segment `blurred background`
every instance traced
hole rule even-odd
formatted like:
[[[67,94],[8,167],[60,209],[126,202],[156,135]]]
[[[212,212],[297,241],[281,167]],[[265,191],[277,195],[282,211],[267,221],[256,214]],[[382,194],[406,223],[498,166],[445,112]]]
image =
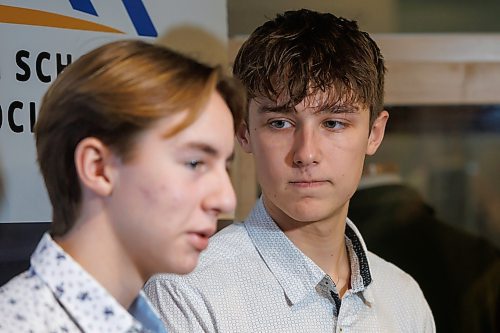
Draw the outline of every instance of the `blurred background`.
[[[229,36],[248,35],[259,25],[277,13],[293,9],[306,8],[319,11],[334,13],[339,16],[357,20],[363,30],[372,33],[408,33],[423,32],[427,33],[448,32],[500,32],[500,21],[497,16],[500,11],[500,2],[496,0],[381,0],[374,1],[368,0],[339,0],[335,1],[315,0],[274,0],[270,1],[262,0],[247,1],[241,0],[227,0],[228,8],[228,24]]]

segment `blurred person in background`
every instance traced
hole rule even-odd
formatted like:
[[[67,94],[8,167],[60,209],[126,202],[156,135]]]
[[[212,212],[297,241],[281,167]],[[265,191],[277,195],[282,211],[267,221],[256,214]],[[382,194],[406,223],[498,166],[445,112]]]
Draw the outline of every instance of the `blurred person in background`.
[[[434,208],[427,203],[416,189],[402,180],[396,163],[368,163],[365,167],[360,184],[350,203],[348,216],[355,221],[368,246],[372,251],[406,271],[419,283],[433,313],[438,332],[466,332],[489,333],[500,332],[500,251],[486,240],[444,222],[436,216]]]

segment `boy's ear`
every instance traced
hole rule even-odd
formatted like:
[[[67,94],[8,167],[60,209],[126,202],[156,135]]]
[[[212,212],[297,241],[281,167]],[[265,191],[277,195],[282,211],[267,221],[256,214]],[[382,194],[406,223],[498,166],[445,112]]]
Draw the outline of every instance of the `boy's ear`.
[[[103,196],[107,196],[112,193],[113,185],[113,179],[112,174],[113,170],[112,166],[114,155],[111,150],[98,139],[93,137],[87,137],[80,141],[76,147],[74,157],[77,174],[81,183],[86,187],[98,195]]]
[[[378,116],[373,123],[371,129],[368,141],[368,144],[366,154],[371,155],[375,154],[382,141],[384,137],[386,125],[389,117],[389,113],[384,110]]]
[[[236,131],[236,137],[239,143],[242,148],[246,153],[250,153],[252,152],[250,143],[250,139],[249,135],[248,126],[246,121],[242,121],[238,127]]]

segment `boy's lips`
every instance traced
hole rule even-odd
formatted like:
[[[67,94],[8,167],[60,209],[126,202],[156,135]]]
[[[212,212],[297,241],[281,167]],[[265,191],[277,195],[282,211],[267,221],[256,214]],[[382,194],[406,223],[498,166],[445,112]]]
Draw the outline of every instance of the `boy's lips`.
[[[200,252],[204,250],[208,247],[209,239],[214,233],[215,233],[216,229],[215,227],[211,228],[207,228],[202,230],[194,231],[188,233],[188,237],[191,244],[196,250],[200,251]]]
[[[297,179],[299,180],[295,180],[288,182],[292,185],[297,187],[301,187],[308,188],[317,187],[329,184],[332,183],[328,180],[317,180],[301,179]]]

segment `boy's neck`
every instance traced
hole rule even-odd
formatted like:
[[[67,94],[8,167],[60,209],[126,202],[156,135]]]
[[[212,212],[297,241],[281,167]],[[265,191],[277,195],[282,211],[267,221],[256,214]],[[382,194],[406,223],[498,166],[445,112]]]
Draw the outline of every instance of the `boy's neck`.
[[[109,226],[103,221],[80,221],[65,235],[54,240],[77,262],[126,309],[128,309],[137,296],[145,281],[140,276],[129,259],[124,250],[114,237],[110,237],[110,233]]]
[[[302,222],[294,220],[282,212],[279,214],[272,214],[271,216],[280,228],[291,241],[298,248],[327,274],[329,275],[336,284],[341,296],[349,288],[351,272],[349,258],[346,246],[345,239],[346,217],[333,216],[326,220],[311,222]]]

